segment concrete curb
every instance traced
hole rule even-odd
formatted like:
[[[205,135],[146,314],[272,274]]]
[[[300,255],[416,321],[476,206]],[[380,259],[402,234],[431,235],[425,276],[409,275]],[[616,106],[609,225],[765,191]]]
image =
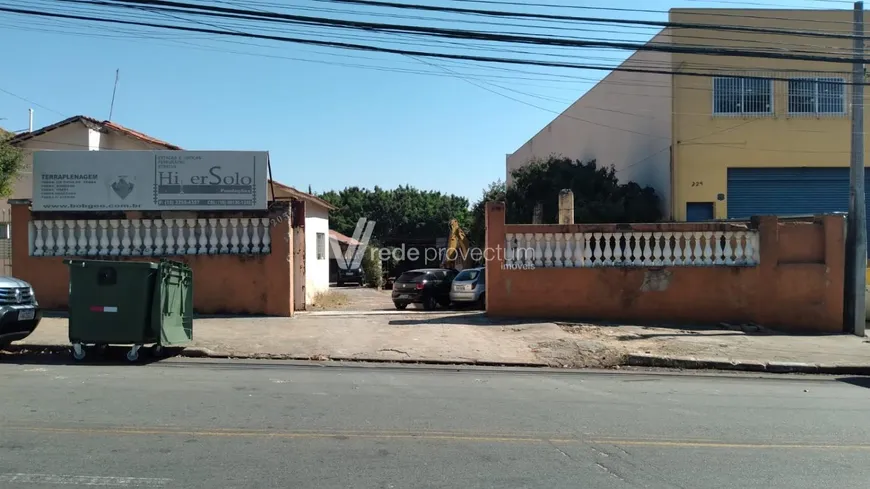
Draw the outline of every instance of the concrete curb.
[[[793,362],[768,362],[735,360],[724,358],[706,358],[662,356],[647,354],[628,354],[625,362],[627,366],[644,367],[691,369],[724,370],[775,373],[833,374],[842,375],[870,375],[870,364],[824,364]]]
[[[348,362],[373,363],[450,365],[484,366],[495,367],[516,367],[539,368],[550,367],[545,362],[522,362],[494,361],[459,359],[436,359],[418,358],[392,359],[372,357],[333,357],[325,355],[301,355],[270,353],[258,353],[254,354],[216,351],[206,348],[193,346],[184,348],[174,357],[250,360],[276,360]],[[69,352],[71,347],[67,345],[53,345],[21,344],[6,347],[6,352],[24,354],[30,353],[39,354],[65,354]]]

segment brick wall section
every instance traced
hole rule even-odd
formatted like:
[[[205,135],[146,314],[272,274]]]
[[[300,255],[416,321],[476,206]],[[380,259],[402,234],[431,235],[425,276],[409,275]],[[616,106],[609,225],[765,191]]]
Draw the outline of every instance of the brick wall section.
[[[748,226],[759,231],[759,265],[752,267],[723,266],[646,268],[642,267],[546,268],[529,270],[503,269],[505,233],[536,233],[644,231],[724,231],[746,229],[746,224],[716,223],[621,224],[593,225],[505,225],[505,212],[503,203],[488,203],[486,211],[487,232],[486,307],[489,316],[542,317],[616,321],[706,323],[751,321],[777,329],[810,333],[841,333],[843,326],[843,289],[845,258],[844,221],[843,216],[825,215],[802,222],[781,222],[771,215],[754,218]],[[649,290],[643,284],[651,278],[663,280],[667,285],[661,290]]]
[[[288,209],[280,208],[280,204],[269,213],[274,217],[271,227],[271,253],[266,255],[188,255],[163,257],[184,262],[192,268],[194,280],[194,309],[198,314],[262,314],[278,316],[292,316],[294,311],[293,302],[292,250],[293,246],[289,220],[279,216],[287,216]],[[16,277],[29,282],[33,287],[41,306],[48,309],[66,309],[68,304],[68,290],[69,272],[61,257],[29,257],[29,222],[32,217],[29,204],[12,204],[12,248],[13,258],[12,273]],[[116,257],[121,260],[140,261],[159,260],[159,257]],[[41,219],[52,219],[50,215],[42,213]],[[64,215],[59,215],[54,219],[62,219]],[[101,257],[98,259],[115,259],[108,257]]]

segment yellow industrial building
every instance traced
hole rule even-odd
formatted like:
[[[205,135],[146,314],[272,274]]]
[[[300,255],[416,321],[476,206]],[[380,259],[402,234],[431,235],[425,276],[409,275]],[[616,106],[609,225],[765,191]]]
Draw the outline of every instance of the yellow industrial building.
[[[620,67],[646,67],[671,73],[628,73],[615,70],[514,153],[507,155],[507,175],[533,158],[543,158],[555,154],[614,166],[621,181],[631,180],[655,188],[662,199],[665,218],[682,221],[740,218],[766,214],[787,215],[847,211],[849,198],[849,181],[851,64],[845,63],[639,51],[626,60]],[[799,53],[811,56],[850,57],[853,12],[849,10],[787,10],[675,9],[670,12],[671,25],[650,40],[648,46],[729,48],[771,53]],[[714,30],[709,25],[747,27],[840,35],[845,38],[826,38],[803,35]]]

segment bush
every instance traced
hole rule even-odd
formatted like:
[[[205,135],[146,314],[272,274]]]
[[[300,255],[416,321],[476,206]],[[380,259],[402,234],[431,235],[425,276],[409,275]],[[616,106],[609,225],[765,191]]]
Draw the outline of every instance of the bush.
[[[380,260],[380,249],[370,244],[367,248],[362,260],[362,267],[365,274],[366,281],[366,285],[379,289],[383,288],[384,284],[383,270],[381,261]]]

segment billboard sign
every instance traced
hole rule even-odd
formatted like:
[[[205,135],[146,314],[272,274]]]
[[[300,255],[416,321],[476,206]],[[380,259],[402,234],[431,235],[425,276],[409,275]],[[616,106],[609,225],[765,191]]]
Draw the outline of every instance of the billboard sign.
[[[138,151],[107,150],[103,151],[36,151],[33,156],[33,179],[32,210],[37,211],[174,210],[266,210],[267,203],[268,152],[236,151]]]

